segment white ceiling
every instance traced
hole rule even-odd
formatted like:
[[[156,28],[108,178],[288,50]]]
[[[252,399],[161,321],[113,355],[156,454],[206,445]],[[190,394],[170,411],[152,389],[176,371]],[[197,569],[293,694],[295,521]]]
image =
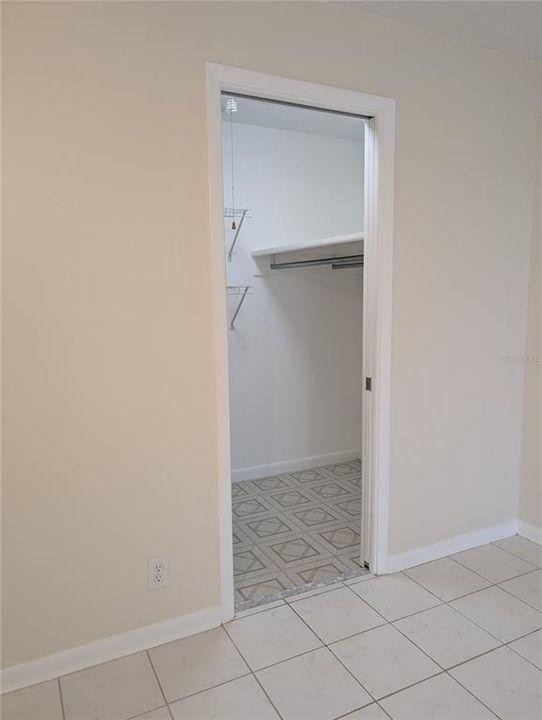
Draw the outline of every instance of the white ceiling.
[[[364,121],[359,118],[335,114],[327,112],[246,98],[237,98],[237,111],[233,115],[233,122],[238,123],[308,133],[361,141],[364,136]],[[225,110],[225,98],[222,102],[222,117],[224,121],[229,121],[229,114]]]
[[[531,60],[542,62],[542,0],[401,0],[383,0],[377,1],[351,0],[343,4],[369,14],[390,19],[418,28],[487,49],[518,56]]]

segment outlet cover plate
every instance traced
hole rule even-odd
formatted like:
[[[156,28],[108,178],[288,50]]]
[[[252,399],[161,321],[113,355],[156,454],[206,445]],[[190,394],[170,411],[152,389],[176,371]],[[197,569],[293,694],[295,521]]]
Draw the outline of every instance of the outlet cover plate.
[[[159,556],[148,560],[148,590],[152,591],[169,587],[168,586],[169,580],[169,561],[168,556]]]

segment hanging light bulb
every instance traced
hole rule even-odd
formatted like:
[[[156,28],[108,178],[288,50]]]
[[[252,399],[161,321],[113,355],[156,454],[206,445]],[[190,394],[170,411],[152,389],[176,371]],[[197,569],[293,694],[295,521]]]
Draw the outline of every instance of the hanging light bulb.
[[[230,121],[230,138],[231,160],[231,183],[232,205],[232,211],[233,215],[232,220],[231,229],[236,231],[237,227],[235,220],[235,193],[234,170],[234,142],[233,119],[233,113],[237,112],[238,107],[236,98],[231,97],[226,98],[226,103],[225,110],[229,113]]]
[[[228,97],[226,100],[226,111],[231,113],[232,112],[237,112],[237,101],[236,99],[232,97]]]

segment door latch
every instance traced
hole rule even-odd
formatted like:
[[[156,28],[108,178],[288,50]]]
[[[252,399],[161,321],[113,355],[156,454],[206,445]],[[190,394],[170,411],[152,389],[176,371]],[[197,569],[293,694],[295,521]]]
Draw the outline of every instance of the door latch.
[[[372,391],[372,378],[370,377],[366,377],[365,380],[365,390],[368,391]]]

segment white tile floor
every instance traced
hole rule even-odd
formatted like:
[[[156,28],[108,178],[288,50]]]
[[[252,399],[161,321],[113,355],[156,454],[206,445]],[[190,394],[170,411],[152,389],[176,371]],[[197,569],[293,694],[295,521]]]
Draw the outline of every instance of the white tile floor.
[[[2,706],[2,720],[266,720],[476,720],[541,720],[542,714],[542,547],[517,536],[385,577],[347,581],[248,610],[225,626],[5,695]]]

